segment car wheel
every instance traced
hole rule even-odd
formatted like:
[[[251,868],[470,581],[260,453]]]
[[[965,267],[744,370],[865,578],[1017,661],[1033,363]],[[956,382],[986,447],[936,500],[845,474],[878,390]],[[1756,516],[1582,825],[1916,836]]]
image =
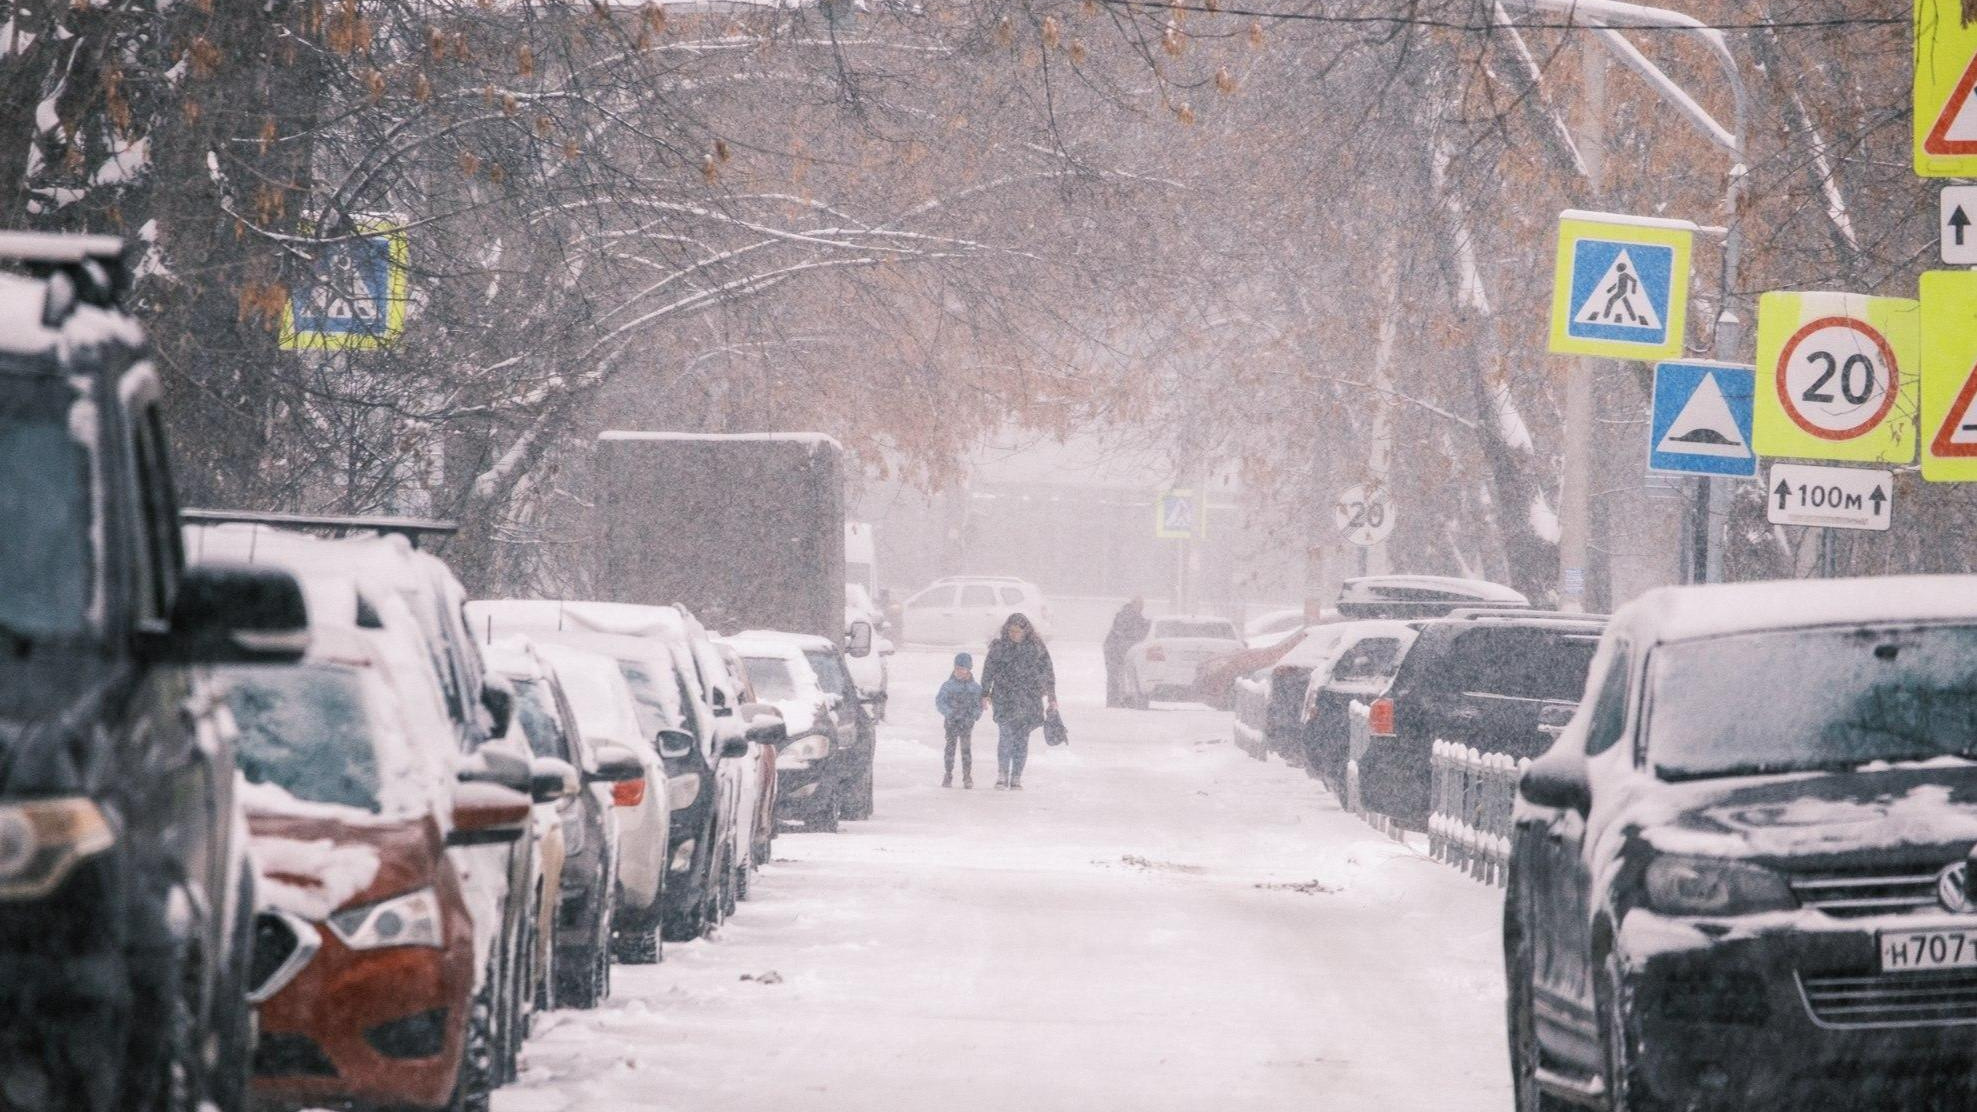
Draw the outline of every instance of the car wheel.
[[[660,963],[663,959],[663,951],[659,927],[647,927],[635,930],[615,932],[612,937],[611,956],[613,961],[628,965],[644,965]]]
[[[734,851],[730,849],[727,853],[724,869],[724,882],[722,886],[723,899],[721,909],[722,920],[732,917],[738,909],[738,902],[742,895],[742,889],[745,885],[745,868],[736,864]]]
[[[1507,1023],[1516,1112],[1568,1112],[1571,1106],[1544,1092],[1537,1082],[1541,1053],[1536,1034],[1533,1010],[1534,965],[1531,944],[1521,932],[1509,947],[1505,962],[1508,973]]]
[[[217,1056],[206,1073],[206,1098],[221,1112],[246,1112],[250,1101],[248,1090],[254,1046],[254,1010],[245,998],[254,942],[254,884],[251,870],[245,870],[240,880],[234,936],[237,952],[229,962],[227,976],[222,979],[211,1019],[217,1041]]]
[[[469,1011],[458,1074],[452,1098],[448,1106],[449,1112],[488,1112],[494,1080],[495,1060],[494,1029],[495,1007],[490,987],[484,987],[475,997]]]
[[[1610,952],[1602,960],[1596,987],[1600,1039],[1606,1068],[1604,1080],[1609,1097],[1609,1112],[1663,1112],[1662,1104],[1656,1101],[1640,1080],[1636,1063],[1636,1043],[1631,1015],[1632,1002],[1618,956]]]
[[[819,803],[814,820],[806,824],[806,828],[828,833],[838,832],[840,824],[840,802],[835,787],[827,785],[825,790],[829,793]]]

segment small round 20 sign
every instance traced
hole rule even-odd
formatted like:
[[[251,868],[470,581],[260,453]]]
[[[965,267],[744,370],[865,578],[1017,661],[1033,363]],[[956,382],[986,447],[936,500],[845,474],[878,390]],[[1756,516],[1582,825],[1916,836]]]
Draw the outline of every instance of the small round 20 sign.
[[[1383,541],[1394,529],[1395,513],[1391,497],[1384,488],[1361,483],[1341,493],[1335,505],[1335,523],[1349,543],[1368,548]]]
[[[1886,419],[1899,392],[1902,370],[1888,341],[1867,322],[1848,317],[1824,317],[1805,324],[1786,343],[1775,368],[1774,380],[1784,412],[1806,433],[1826,440],[1843,441],[1866,435]]]

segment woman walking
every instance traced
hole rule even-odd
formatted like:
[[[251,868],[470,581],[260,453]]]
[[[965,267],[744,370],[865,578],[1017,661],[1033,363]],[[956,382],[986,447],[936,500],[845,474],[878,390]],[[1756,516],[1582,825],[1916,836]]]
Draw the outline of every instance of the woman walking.
[[[990,645],[981,675],[983,709],[991,709],[998,728],[998,789],[1020,790],[1030,735],[1045,722],[1046,713],[1057,709],[1054,668],[1050,653],[1025,615],[1015,612],[1004,622],[998,637]]]

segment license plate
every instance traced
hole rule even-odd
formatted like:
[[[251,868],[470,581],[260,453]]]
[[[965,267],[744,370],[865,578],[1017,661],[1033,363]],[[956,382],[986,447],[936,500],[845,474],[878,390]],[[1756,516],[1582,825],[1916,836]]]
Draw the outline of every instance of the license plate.
[[[1881,968],[1884,973],[1890,973],[1965,968],[1977,968],[1977,929],[1935,929],[1882,932],[1879,936]]]

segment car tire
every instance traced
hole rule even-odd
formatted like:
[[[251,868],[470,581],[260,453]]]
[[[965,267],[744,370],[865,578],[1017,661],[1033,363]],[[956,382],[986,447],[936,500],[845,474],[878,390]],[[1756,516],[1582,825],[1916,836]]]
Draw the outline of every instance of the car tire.
[[[448,1105],[448,1112],[489,1112],[492,1089],[495,1085],[494,1072],[496,1067],[494,1037],[495,1006],[490,985],[477,992],[469,1008],[460,1066],[453,1095]]]
[[[1515,1107],[1518,1112],[1571,1112],[1572,1106],[1545,1092],[1536,1082],[1541,1055],[1536,1035],[1533,1006],[1534,994],[1534,958],[1528,938],[1520,930],[1507,945],[1506,962],[1508,986],[1506,1010]],[[1517,913],[1513,910],[1506,910],[1506,918]]]
[[[559,1006],[583,1010],[596,1008],[608,997],[610,963],[608,949],[602,946],[594,946],[586,950],[574,953],[568,964],[572,967],[566,972],[559,972],[557,979],[557,1002]]]
[[[813,822],[806,823],[806,829],[813,829],[820,832],[835,833],[840,829],[840,802],[835,787],[827,785],[828,794],[820,802]]]
[[[738,909],[738,903],[742,896],[742,890],[745,885],[745,867],[736,863],[734,850],[730,849],[727,853],[724,868],[724,882],[722,886],[721,916],[723,920],[733,917]]]
[[[654,926],[631,930],[623,930],[613,933],[611,947],[611,959],[619,964],[632,965],[648,965],[663,962],[663,945],[658,927]]]
[[[205,1098],[221,1112],[247,1112],[251,1101],[249,1090],[254,1046],[254,1008],[245,999],[254,941],[255,882],[250,869],[244,870],[239,885],[234,936],[237,953],[230,958],[226,976],[221,979],[210,1020],[216,1039],[217,1055],[206,1075]]]
[[[1610,951],[1601,960],[1596,986],[1599,1033],[1605,1066],[1605,1081],[1609,1112],[1665,1112],[1665,1106],[1652,1095],[1640,1078],[1636,1063],[1636,1042],[1630,1015],[1631,1002],[1618,956]]]

